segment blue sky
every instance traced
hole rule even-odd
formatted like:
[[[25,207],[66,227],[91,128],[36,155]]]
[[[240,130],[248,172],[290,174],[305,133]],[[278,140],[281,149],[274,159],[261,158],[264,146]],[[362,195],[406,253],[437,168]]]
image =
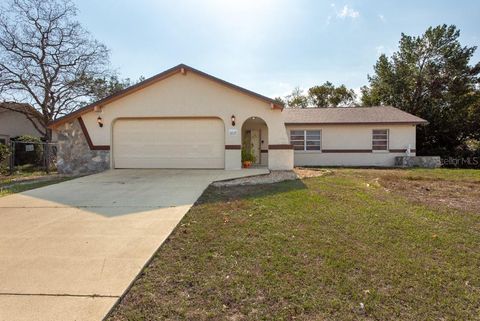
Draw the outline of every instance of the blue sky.
[[[177,0],[173,1],[151,0],[75,0],[79,10],[79,20],[94,36],[110,48],[112,67],[118,70],[120,76],[135,79],[142,75],[148,77],[180,63],[184,63],[228,81],[271,97],[288,94],[294,87],[306,88],[329,81],[356,89],[367,83],[367,75],[381,52],[391,54],[396,48],[401,32],[418,36],[429,26],[441,24],[454,24],[460,28],[462,45],[480,45],[480,1],[410,1],[380,1],[376,0],[352,1],[274,0]],[[476,52],[473,62],[480,61],[480,52]]]

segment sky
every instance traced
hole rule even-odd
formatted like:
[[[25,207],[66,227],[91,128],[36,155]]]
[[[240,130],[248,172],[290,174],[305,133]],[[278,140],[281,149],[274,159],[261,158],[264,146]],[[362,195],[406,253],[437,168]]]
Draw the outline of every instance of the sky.
[[[358,91],[361,86],[368,84],[367,75],[373,73],[373,66],[381,53],[391,54],[395,51],[402,32],[411,35],[421,35],[428,27],[443,24],[455,24],[461,31],[461,43],[465,46],[478,46],[480,42],[480,1],[468,0],[447,1],[419,0],[384,1],[374,0],[352,1],[288,0],[134,0],[74,0],[79,10],[79,20],[92,36],[106,45],[111,51],[111,65],[124,78],[137,79],[141,76],[149,77],[181,63],[185,64],[230,82],[270,97],[285,96],[298,86],[303,89],[329,81],[337,85],[343,84]],[[480,50],[473,57],[474,64],[480,60]]]

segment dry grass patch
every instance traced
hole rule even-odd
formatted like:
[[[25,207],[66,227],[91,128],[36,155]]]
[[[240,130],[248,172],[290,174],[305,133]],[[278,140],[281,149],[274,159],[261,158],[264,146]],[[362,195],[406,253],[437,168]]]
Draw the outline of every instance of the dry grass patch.
[[[472,212],[480,214],[480,170],[444,169],[427,170],[423,169],[403,170],[361,169],[352,170],[350,169],[338,169],[334,171],[339,175],[347,175],[354,176],[365,179],[369,184],[384,187],[386,191],[404,196],[414,202],[428,205],[438,209],[449,208]]]

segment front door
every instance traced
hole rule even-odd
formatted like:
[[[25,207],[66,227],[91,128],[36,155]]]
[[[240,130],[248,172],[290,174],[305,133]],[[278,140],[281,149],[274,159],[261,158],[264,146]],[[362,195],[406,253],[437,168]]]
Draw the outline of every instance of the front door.
[[[252,152],[255,158],[255,164],[260,164],[261,160],[261,147],[260,130],[256,129],[252,129],[250,135],[250,137]]]

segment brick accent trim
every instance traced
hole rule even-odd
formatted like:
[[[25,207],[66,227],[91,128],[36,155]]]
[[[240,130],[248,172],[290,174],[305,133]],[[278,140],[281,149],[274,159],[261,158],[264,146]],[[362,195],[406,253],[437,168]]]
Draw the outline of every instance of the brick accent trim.
[[[272,145],[268,145],[268,149],[275,150],[288,150],[293,149],[293,145],[289,144],[276,144]]]
[[[368,149],[362,150],[364,149],[322,149],[321,152],[324,153],[372,153],[372,150]]]
[[[225,145],[225,149],[228,150],[241,150],[241,145]]]

